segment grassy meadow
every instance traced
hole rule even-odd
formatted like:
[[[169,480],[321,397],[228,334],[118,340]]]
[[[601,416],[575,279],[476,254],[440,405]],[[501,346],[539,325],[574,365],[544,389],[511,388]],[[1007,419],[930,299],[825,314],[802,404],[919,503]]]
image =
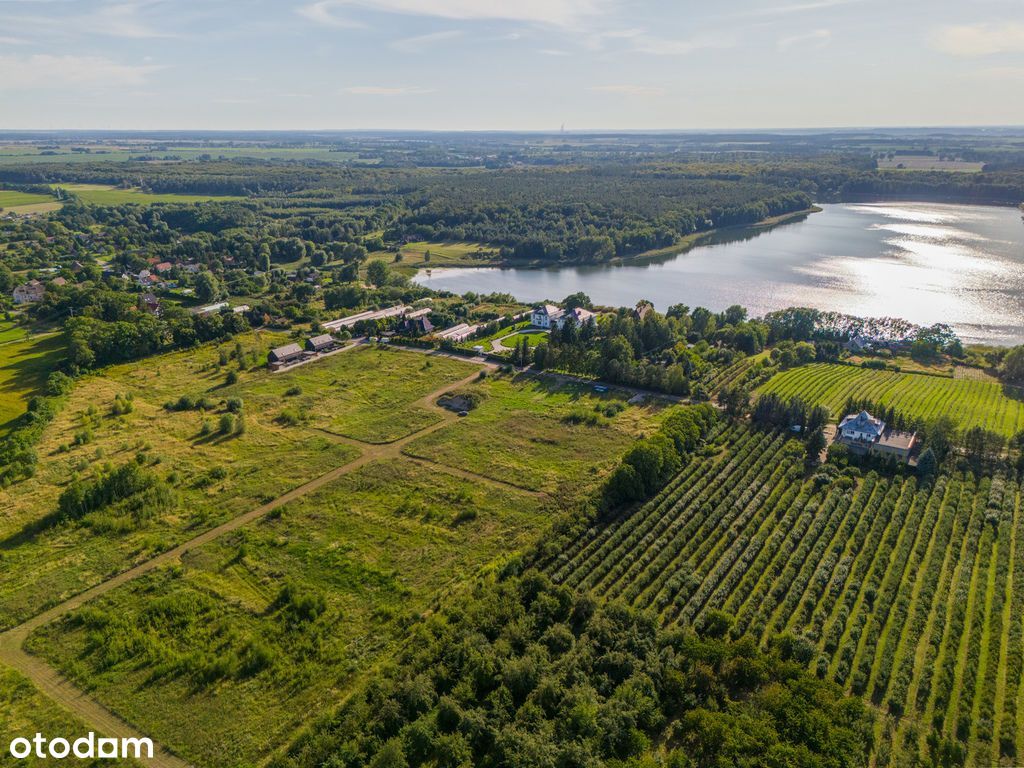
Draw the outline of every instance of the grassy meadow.
[[[533,539],[546,522],[541,501],[516,490],[458,477],[404,459],[371,463],[262,520],[191,552],[180,566],[162,569],[115,590],[31,637],[28,646],[142,729],[198,765],[211,768],[258,764],[273,749],[287,742],[308,719],[330,706],[404,638],[441,594],[457,587],[461,580]]]
[[[48,195],[29,193],[7,190],[0,190],[0,214],[9,213],[25,214],[40,213],[55,210],[61,208],[61,203]]]
[[[75,195],[86,204],[113,206],[126,204],[185,203],[206,202],[212,200],[238,200],[243,198],[232,196],[221,196],[168,193],[148,193],[138,189],[123,189],[108,185],[68,183],[50,185],[56,188],[61,188]]]
[[[6,431],[10,422],[25,412],[30,398],[41,393],[50,373],[57,368],[63,349],[59,334],[30,337],[26,337],[22,329],[8,324],[0,324],[0,438]]]
[[[1024,401],[995,381],[965,379],[866,369],[851,366],[823,363],[794,368],[777,374],[758,391],[763,394],[773,392],[785,397],[799,396],[809,403],[821,404],[829,408],[833,417],[842,417],[841,411],[848,397],[864,398],[890,406],[909,416],[928,419],[942,415],[952,416],[962,429],[980,426],[1009,438],[1024,427]]]
[[[469,416],[448,428],[416,439],[404,449],[407,454],[455,467],[534,491],[581,494],[594,487],[604,470],[612,466],[636,436],[653,430],[658,418],[658,406],[625,406],[625,400],[614,392],[598,395],[586,386],[574,384],[555,384],[546,379],[519,377],[514,380],[506,378],[490,378],[461,388],[479,399],[479,405]],[[598,411],[608,409],[610,416]]]
[[[479,366],[445,357],[423,355],[379,347],[366,346],[337,354],[320,362],[305,365],[284,373],[270,374],[239,384],[238,394],[258,409],[282,422],[294,421],[326,432],[369,443],[385,443],[394,441],[437,422],[441,417],[428,403],[419,401],[427,394],[448,384],[453,384],[475,373]]]
[[[55,761],[31,756],[23,760],[17,760],[10,756],[7,748],[10,739],[20,735],[30,739],[38,732],[50,738],[61,737],[72,739],[85,735],[88,729],[72,715],[43,695],[29,681],[13,670],[0,667],[0,735],[3,739],[2,751],[0,751],[0,767],[35,768],[39,766],[52,766]],[[101,766],[122,766],[137,765],[132,761],[96,760],[75,760],[83,768],[97,768]]]

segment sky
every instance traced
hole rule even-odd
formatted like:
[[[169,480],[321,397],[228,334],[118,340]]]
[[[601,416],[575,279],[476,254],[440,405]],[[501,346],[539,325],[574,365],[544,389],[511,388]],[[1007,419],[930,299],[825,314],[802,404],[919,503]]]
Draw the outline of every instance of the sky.
[[[559,130],[630,129],[686,130],[882,126],[1024,125],[1024,0],[489,0],[0,0],[0,129],[463,129]]]

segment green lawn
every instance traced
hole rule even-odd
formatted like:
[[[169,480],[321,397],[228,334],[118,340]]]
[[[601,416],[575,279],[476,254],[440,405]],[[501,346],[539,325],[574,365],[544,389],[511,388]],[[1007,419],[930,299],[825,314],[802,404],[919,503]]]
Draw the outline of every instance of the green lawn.
[[[297,728],[330,707],[401,640],[443,593],[458,588],[467,577],[533,539],[547,519],[538,501],[521,492],[454,477],[408,460],[370,464],[282,510],[279,514],[205,546],[186,557],[182,566],[160,570],[118,589],[30,638],[30,646],[146,732],[198,765],[214,768],[258,764],[270,751],[288,742]],[[294,599],[281,600],[282,586],[292,584]],[[313,609],[297,608],[303,598]]]
[[[841,418],[843,407],[848,397],[864,398],[891,406],[911,417],[930,418],[946,415],[953,417],[961,428],[980,426],[1008,437],[1024,428],[1024,401],[1012,392],[1004,393],[1003,385],[992,381],[972,380],[874,370],[835,364],[813,364],[778,373],[758,391],[763,394],[773,392],[785,397],[799,396],[809,403],[822,404],[829,408],[834,418]]]

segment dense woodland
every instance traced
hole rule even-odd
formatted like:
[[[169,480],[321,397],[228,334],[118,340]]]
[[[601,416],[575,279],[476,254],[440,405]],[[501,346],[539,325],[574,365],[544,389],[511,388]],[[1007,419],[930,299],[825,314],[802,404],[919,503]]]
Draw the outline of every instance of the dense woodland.
[[[863,704],[808,674],[793,656],[793,644],[782,638],[768,654],[747,641],[732,642],[722,637],[728,625],[709,625],[704,634],[660,628],[653,617],[614,603],[602,606],[587,596],[556,585],[534,571],[481,585],[462,605],[422,626],[404,654],[363,691],[299,741],[275,765],[281,768],[314,768],[318,766],[393,768],[411,766],[551,768],[607,765],[693,767],[786,765],[807,768],[840,768],[864,765],[871,742],[871,719]]]

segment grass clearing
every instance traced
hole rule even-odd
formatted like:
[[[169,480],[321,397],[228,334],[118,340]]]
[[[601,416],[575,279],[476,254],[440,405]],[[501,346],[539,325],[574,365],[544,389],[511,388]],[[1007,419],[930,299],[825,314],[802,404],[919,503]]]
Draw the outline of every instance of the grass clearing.
[[[829,408],[834,418],[840,418],[842,408],[849,397],[866,398],[894,408],[907,415],[926,419],[944,415],[953,416],[961,429],[981,426],[1009,438],[1024,427],[1024,401],[1013,391],[996,382],[977,379],[964,379],[865,369],[851,366],[821,363],[794,368],[777,374],[758,391],[762,394],[773,392],[784,397],[798,396],[810,403],[823,405]]]
[[[0,329],[0,340],[8,341],[0,347],[0,436],[6,433],[9,423],[25,412],[30,398],[42,392],[49,374],[56,369],[63,354],[63,344],[59,334],[25,338],[22,329],[4,324]]]
[[[426,394],[471,375],[480,368],[476,365],[440,356],[431,356],[366,345],[284,373],[267,375],[239,386],[238,394],[263,412],[270,412],[273,418],[288,419],[293,416],[306,424],[335,434],[370,443],[392,442],[438,421],[440,416],[426,404],[417,402]]]
[[[407,460],[372,463],[261,521],[191,552],[180,567],[163,569],[124,586],[33,635],[29,646],[141,728],[195,763],[213,768],[257,764],[309,719],[330,706],[403,639],[442,593],[456,588],[467,577],[531,540],[547,518],[538,501],[518,491],[455,477]],[[288,597],[281,597],[285,583],[293,585]]]
[[[549,379],[526,377],[511,378],[487,378],[464,388],[479,395],[480,405],[452,427],[417,439],[407,446],[406,453],[536,491],[586,493],[617,460],[636,436],[653,430],[660,410],[658,406],[629,406],[613,392],[600,396],[584,385],[554,383]],[[610,418],[597,413],[595,407],[623,410]]]
[[[27,680],[15,671],[0,667],[0,732],[3,736],[3,750],[0,756],[0,766],[16,766],[20,768],[53,765],[55,761],[31,756],[23,760],[15,760],[9,753],[7,747],[11,739],[20,736],[31,739],[38,732],[49,738],[63,737],[72,740],[86,734],[88,730],[76,718],[43,695]],[[94,760],[75,760],[82,768],[96,768],[100,766],[126,766],[137,764],[128,761]]]
[[[50,185],[54,188],[62,188],[73,194],[85,203],[94,205],[115,206],[126,204],[187,203],[240,200],[245,198],[234,196],[222,196],[167,193],[148,193],[136,188],[123,189],[108,185],[67,183]]]

